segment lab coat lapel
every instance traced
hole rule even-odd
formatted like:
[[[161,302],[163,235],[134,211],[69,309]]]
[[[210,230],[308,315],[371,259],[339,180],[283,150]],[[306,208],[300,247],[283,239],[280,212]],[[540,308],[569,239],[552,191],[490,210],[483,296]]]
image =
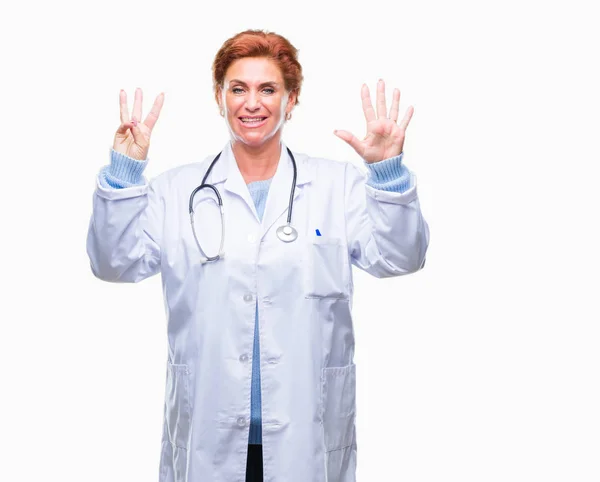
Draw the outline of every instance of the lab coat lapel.
[[[258,214],[248,188],[236,162],[231,146],[231,142],[228,141],[222,155],[224,158],[221,167],[223,171],[219,173],[219,177],[224,174],[227,178],[223,188],[228,191],[242,198],[256,218],[257,222],[259,222]]]
[[[292,161],[285,144],[281,141],[281,156],[274,176],[270,186],[266,202],[265,210],[263,215],[261,239],[276,222],[278,227],[287,223],[287,216],[294,173]],[[304,184],[310,182],[310,174],[306,160],[304,155],[294,154],[297,166],[297,174],[296,187],[294,193],[294,204],[302,192]],[[294,218],[294,210],[292,207],[292,226],[296,225]]]
[[[277,168],[269,189],[262,221],[261,239],[276,221],[282,225],[287,222],[287,215],[293,179],[293,165],[285,144],[281,141],[281,152]],[[213,178],[215,183],[226,178],[224,189],[243,199],[258,222],[259,219],[254,203],[233,154],[230,141],[228,141],[222,153],[213,170]],[[305,154],[294,154],[297,166],[297,174],[296,187],[294,195],[294,203],[300,195],[305,184],[311,181],[311,170]],[[294,225],[294,212],[292,212],[292,225]]]

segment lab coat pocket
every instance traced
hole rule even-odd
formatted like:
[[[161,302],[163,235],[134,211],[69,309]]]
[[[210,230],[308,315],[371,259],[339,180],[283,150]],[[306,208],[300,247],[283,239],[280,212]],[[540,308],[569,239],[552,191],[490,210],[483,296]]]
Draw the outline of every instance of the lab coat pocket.
[[[355,437],[355,418],[356,410],[355,406],[356,392],[356,367],[353,363],[344,367],[331,367],[322,369],[321,401],[325,446],[327,452],[344,448],[353,444]]]
[[[344,265],[345,260],[344,256],[345,250],[341,239],[324,237],[315,237],[312,241],[308,241],[306,249],[307,256],[305,266],[305,298],[325,298],[344,299],[348,297],[344,274],[345,270]]]
[[[190,430],[191,417],[189,383],[189,369],[187,365],[183,364],[174,364],[168,363],[166,387],[166,418],[168,437],[171,444],[180,448],[187,449]]]

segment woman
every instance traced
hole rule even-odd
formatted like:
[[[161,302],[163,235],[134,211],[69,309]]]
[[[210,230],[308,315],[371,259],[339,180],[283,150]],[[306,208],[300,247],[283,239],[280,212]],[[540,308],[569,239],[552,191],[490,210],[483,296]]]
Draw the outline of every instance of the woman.
[[[168,350],[164,423],[160,469],[160,482],[257,481],[267,480],[277,482],[354,481],[356,465],[354,341],[351,312],[353,289],[351,263],[377,277],[399,276],[420,270],[424,263],[430,233],[419,208],[414,177],[401,162],[404,134],[413,112],[410,107],[401,123],[397,124],[400,91],[395,90],[390,113],[386,112],[383,80],[377,86],[377,110],[373,109],[367,85],[362,86],[363,109],[367,122],[367,136],[362,141],[345,131],[335,132],[362,156],[370,173],[367,179],[354,165],[290,151],[280,138],[298,100],[303,77],[296,50],[283,36],[249,29],[226,41],[215,57],[213,75],[216,100],[231,137],[213,165],[214,156],[167,171],[149,182],[141,175],[147,163],[150,136],[165,99],[161,93],[142,124],[142,91],[137,89],[130,121],[125,91],[120,93],[121,123],[115,135],[110,164],[99,173],[87,243],[93,273],[103,281],[136,282],[161,272],[168,322]],[[219,192],[225,213],[223,254],[219,256],[221,239],[220,210],[214,204]],[[213,188],[196,189],[206,175]],[[195,231],[190,223],[190,194],[195,191],[192,203]]]

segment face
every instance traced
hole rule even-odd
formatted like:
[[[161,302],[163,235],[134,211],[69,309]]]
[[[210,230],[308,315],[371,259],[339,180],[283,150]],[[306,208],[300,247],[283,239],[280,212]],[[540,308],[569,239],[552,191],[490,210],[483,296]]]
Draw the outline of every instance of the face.
[[[280,133],[287,112],[291,112],[295,101],[295,94],[290,94],[285,90],[283,77],[279,68],[275,62],[266,58],[249,57],[236,60],[229,67],[225,76],[223,88],[220,93],[220,106],[223,111],[233,141],[241,142],[250,146],[259,146]]]

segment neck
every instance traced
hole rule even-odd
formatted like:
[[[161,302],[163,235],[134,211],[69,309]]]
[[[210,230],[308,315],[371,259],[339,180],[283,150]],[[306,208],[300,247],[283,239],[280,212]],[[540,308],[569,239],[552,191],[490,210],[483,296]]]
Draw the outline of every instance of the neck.
[[[258,146],[250,146],[238,141],[231,141],[232,150],[239,169],[246,183],[268,179],[274,176],[281,154],[282,147],[280,141],[280,136],[275,136]]]

